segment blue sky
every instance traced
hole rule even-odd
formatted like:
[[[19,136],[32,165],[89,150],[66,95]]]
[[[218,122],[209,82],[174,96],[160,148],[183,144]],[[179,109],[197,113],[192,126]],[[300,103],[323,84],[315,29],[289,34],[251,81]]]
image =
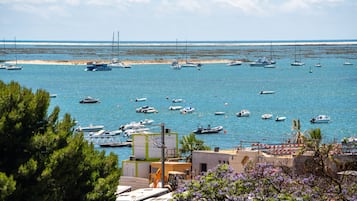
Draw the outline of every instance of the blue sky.
[[[173,41],[177,39],[182,41],[227,40],[245,41],[250,40],[301,40],[332,39],[357,39],[357,0],[0,0],[0,35],[1,39],[33,40],[111,40],[113,32],[120,31],[120,41]]]

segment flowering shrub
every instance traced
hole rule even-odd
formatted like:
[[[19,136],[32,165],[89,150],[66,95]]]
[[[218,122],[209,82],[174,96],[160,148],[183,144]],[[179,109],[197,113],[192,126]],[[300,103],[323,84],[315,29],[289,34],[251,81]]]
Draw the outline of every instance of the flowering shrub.
[[[217,166],[215,169],[210,170],[203,175],[197,177],[193,180],[186,183],[177,190],[174,194],[174,200],[203,200],[208,201],[227,200],[357,200],[357,186],[356,177],[345,178],[338,180],[340,182],[333,181],[327,177],[319,177],[312,175],[297,176],[290,173],[279,167],[275,167],[265,164],[258,164],[256,167],[249,169],[244,173],[235,173],[230,166],[225,164]]]

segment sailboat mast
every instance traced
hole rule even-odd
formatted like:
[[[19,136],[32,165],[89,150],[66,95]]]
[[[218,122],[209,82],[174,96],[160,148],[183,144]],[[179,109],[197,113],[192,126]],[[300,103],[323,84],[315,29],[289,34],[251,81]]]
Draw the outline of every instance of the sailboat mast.
[[[118,30],[117,36],[118,34],[117,38],[118,36],[117,46],[118,46],[117,50],[118,48],[118,59],[120,62],[120,46],[119,42],[120,40],[119,35],[120,37],[120,33]]]
[[[17,53],[16,40],[16,36],[15,39],[15,57],[16,61],[15,62],[17,66]]]
[[[114,52],[114,33],[113,31],[112,40],[112,46],[111,55],[113,58]]]

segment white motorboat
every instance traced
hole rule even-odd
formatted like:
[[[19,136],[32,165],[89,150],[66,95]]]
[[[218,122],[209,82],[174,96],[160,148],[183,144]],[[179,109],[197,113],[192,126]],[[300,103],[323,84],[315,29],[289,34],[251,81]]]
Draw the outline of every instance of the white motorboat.
[[[97,99],[93,98],[89,96],[79,101],[79,103],[83,104],[94,103],[99,103],[100,102],[99,99]]]
[[[226,65],[229,66],[235,66],[242,65],[243,62],[239,60],[235,60],[230,62]]]
[[[285,121],[286,119],[286,117],[284,116],[279,116],[277,117],[276,117],[275,121]]]
[[[182,114],[193,113],[195,110],[195,108],[190,107],[186,107],[180,110],[181,115]]]
[[[262,58],[260,58],[255,61],[251,63],[250,64],[251,67],[264,67],[268,65],[271,65],[272,64],[269,60],[264,57]]]
[[[129,137],[134,134],[147,134],[151,133],[150,130],[150,128],[142,127],[144,128],[132,129],[128,129],[124,131],[124,135],[125,137]]]
[[[7,65],[5,68],[8,70],[22,70],[22,66],[16,65]]]
[[[112,130],[112,131],[101,129],[103,130],[100,130],[96,132],[91,132],[90,135],[91,138],[97,138],[106,137],[110,137],[114,136],[119,135],[124,131],[120,130]]]
[[[221,111],[218,111],[213,114],[217,115],[225,115],[225,112]]]
[[[198,134],[211,134],[218,133],[223,130],[223,126],[211,127],[209,124],[207,128],[203,128],[202,126],[199,126],[196,130],[192,131],[193,133]]]
[[[179,98],[177,99],[173,99],[172,102],[175,103],[180,103],[184,101],[183,99]]]
[[[141,98],[137,98],[136,97],[135,102],[143,102],[147,100],[147,98],[143,97]]]
[[[295,60],[292,64],[291,62],[291,66],[302,66],[306,64],[302,62],[296,60],[296,62]]]
[[[351,62],[347,61],[346,61],[342,64],[345,65],[353,65]]]
[[[260,117],[264,120],[270,119],[274,116],[272,114],[266,113],[268,114],[264,114]]]
[[[148,113],[146,112],[151,111],[155,110],[155,108],[150,106],[143,106],[136,108],[136,112],[139,113]]]
[[[323,66],[319,63],[317,63],[313,66],[317,67],[321,67]]]
[[[56,98],[57,96],[57,94],[50,94],[50,98]]]
[[[97,132],[104,129],[104,126],[102,125],[88,125],[90,126],[82,127],[80,126],[75,129],[78,132]]]
[[[120,130],[124,131],[130,129],[136,129],[143,128],[146,126],[140,122],[131,122],[120,126],[119,129]]]
[[[274,94],[276,92],[274,91],[268,91],[264,90],[259,92],[261,93],[259,94]]]
[[[172,110],[179,110],[183,108],[182,106],[178,106],[172,105],[174,106],[169,106],[169,108],[167,109]]]
[[[250,111],[249,111],[245,109],[241,110],[240,112],[236,113],[236,116],[239,117],[249,117],[250,115]]]
[[[325,115],[319,115],[315,117],[310,120],[311,123],[329,123],[331,120],[329,116]]]
[[[143,119],[145,120],[141,120],[139,123],[142,125],[150,125],[155,121],[152,119]]]
[[[203,65],[199,63],[190,62],[186,61],[186,63],[182,64],[181,63],[181,67],[200,67]]]

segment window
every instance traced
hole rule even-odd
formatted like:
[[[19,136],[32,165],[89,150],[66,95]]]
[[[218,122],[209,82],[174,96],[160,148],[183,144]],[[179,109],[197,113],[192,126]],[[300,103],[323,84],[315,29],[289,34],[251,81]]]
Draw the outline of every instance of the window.
[[[200,172],[206,172],[207,170],[207,164],[205,163],[201,163],[200,166]]]

